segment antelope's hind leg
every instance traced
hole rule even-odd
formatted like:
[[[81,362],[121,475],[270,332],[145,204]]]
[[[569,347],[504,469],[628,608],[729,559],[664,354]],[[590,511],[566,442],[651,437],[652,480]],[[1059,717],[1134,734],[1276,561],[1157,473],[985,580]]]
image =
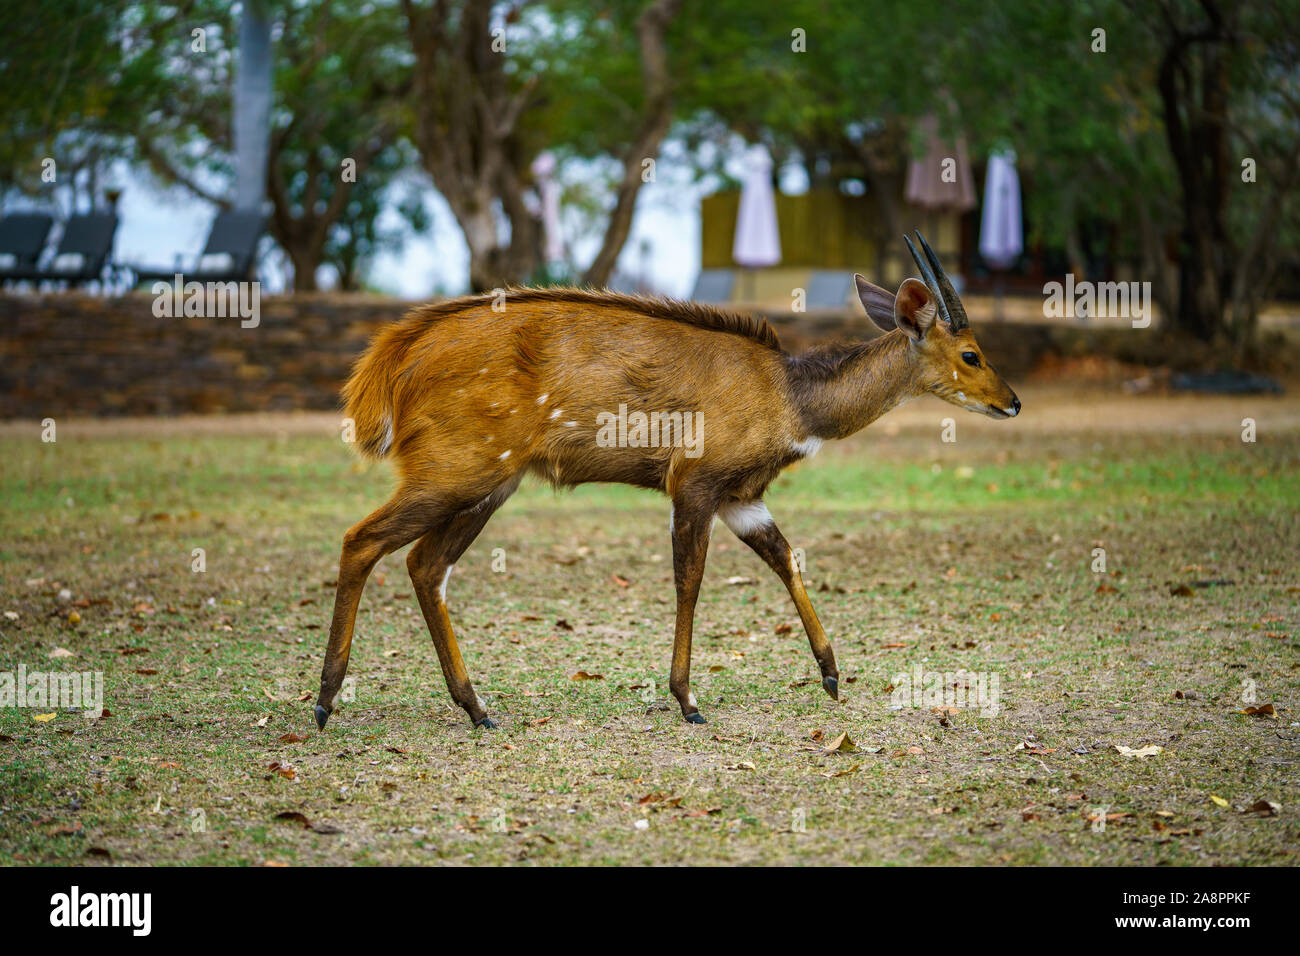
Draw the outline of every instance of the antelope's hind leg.
[[[427,497],[400,490],[387,503],[348,530],[344,536],[340,559],[335,603],[317,702],[314,711],[318,727],[323,730],[333,709],[334,701],[346,675],[359,600],[370,573],[381,558],[417,538],[435,519],[437,505]]]
[[[447,583],[455,563],[479,534],[497,508],[513,493],[519,482],[515,479],[493,491],[473,508],[457,513],[426,532],[412,549],[407,558],[408,569],[424,617],[432,638],[449,692],[454,701],[466,711],[475,726],[493,730],[498,726],[487,716],[484,704],[475,691],[469,678],[450,622],[445,600]]]
[[[821,672],[823,687],[832,698],[838,700],[838,672],[833,651],[806,591],[792,549],[776,525],[762,502],[732,504],[720,510],[719,515],[734,533],[768,564],[786,587],[795,604]]]

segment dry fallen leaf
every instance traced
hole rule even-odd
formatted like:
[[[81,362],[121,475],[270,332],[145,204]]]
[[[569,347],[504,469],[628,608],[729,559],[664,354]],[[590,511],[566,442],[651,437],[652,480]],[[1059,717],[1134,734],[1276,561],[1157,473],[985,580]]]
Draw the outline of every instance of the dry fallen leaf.
[[[843,732],[825,745],[824,751],[828,753],[837,752],[854,752],[858,750],[856,745],[849,736],[847,732]]]
[[[1181,584],[1170,589],[1170,595],[1183,597],[1194,596],[1195,592],[1191,587],[1186,584]]]
[[[1229,801],[1216,795],[1210,794],[1210,800],[1220,807],[1225,808],[1230,807]]]
[[[822,775],[828,779],[840,777],[857,772],[860,768],[861,764],[856,763],[845,769],[823,773]]]
[[[592,674],[585,671],[579,671],[571,676],[570,680],[576,681],[587,680],[605,680],[604,675],[600,674]]]
[[[275,819],[288,821],[296,823],[305,829],[310,829],[312,825],[308,819],[303,813],[296,811],[286,811],[275,814]]]
[[[1150,745],[1137,749],[1130,748],[1123,745],[1116,745],[1116,749],[1120,755],[1128,757],[1145,757],[1159,754],[1163,752],[1163,747],[1156,745]]]
[[[743,761],[735,764],[726,766],[724,769],[731,770],[756,770],[756,766],[751,761]]]
[[[52,659],[67,658],[75,657],[74,652],[62,647],[57,647],[49,653],[48,657]]]
[[[1243,814],[1259,814],[1263,816],[1275,816],[1281,811],[1281,806],[1273,801],[1263,800],[1259,800],[1242,811]]]
[[[287,743],[294,743],[303,742],[308,739],[308,735],[301,735],[291,732],[283,735],[279,738],[279,741]]]
[[[1253,716],[1270,717],[1274,719],[1278,719],[1274,706],[1271,702],[1260,706],[1251,706],[1239,711],[1239,713]]]
[[[47,722],[54,719],[56,716],[56,712],[44,714],[36,714],[32,715],[32,719],[37,722]]]

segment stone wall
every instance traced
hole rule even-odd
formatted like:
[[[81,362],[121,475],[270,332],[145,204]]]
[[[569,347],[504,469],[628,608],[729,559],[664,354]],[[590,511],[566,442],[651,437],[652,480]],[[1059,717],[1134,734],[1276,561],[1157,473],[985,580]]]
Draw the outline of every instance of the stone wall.
[[[61,292],[47,295],[0,294],[0,419],[96,415],[134,415],[337,408],[339,385],[377,326],[401,316],[413,303],[370,295],[322,293],[262,298],[259,326],[245,329],[237,318],[159,318],[153,314],[154,295],[138,292],[116,299]],[[999,370],[1013,380],[1027,375],[1044,357],[1107,356],[1132,364],[1168,364],[1183,368],[1207,363],[1204,353],[1180,356],[1154,331],[1062,325],[986,322],[972,316],[980,344]],[[794,351],[825,340],[851,340],[877,334],[865,316],[850,314],[771,316],[786,349]]]
[[[239,318],[157,318],[153,313],[154,295],[136,292],[116,299],[66,293],[43,295],[0,295],[0,418],[308,409],[337,408],[339,386],[376,327],[401,316],[411,303],[377,296],[319,294],[262,298],[258,327],[244,329]]]

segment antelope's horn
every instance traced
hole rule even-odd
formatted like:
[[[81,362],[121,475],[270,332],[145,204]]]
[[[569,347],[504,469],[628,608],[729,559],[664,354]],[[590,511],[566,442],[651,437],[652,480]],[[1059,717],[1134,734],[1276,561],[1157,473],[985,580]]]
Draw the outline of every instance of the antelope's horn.
[[[927,287],[934,298],[939,315],[949,326],[953,328],[953,321],[933,269],[918,253],[910,238],[905,235],[904,239]],[[917,236],[921,238],[918,231]]]
[[[938,280],[940,291],[947,303],[950,315],[950,323],[951,331],[955,332],[962,328],[969,327],[969,323],[964,308],[956,291],[943,269],[936,255],[918,230],[916,234],[924,253]]]

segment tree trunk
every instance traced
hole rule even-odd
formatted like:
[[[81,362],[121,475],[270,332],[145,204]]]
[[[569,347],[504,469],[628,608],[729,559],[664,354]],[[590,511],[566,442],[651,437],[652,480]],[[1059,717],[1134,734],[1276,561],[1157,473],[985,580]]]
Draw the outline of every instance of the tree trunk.
[[[629,233],[639,189],[643,183],[644,163],[657,157],[659,148],[670,126],[672,115],[672,87],[664,34],[680,6],[680,0],[655,0],[643,10],[637,21],[644,99],[642,121],[628,149],[622,157],[623,173],[601,247],[583,277],[583,284],[597,287],[607,285]]]

